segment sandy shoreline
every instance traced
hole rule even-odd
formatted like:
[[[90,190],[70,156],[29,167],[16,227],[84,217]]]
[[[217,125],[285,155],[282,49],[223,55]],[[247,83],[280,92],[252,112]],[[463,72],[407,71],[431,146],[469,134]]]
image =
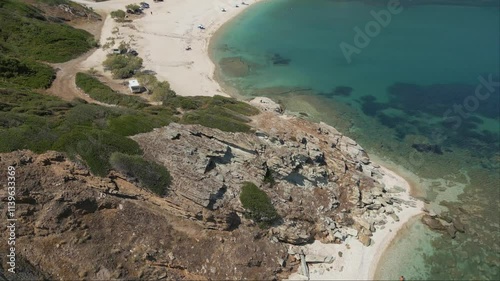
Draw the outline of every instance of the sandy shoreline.
[[[215,66],[208,54],[210,39],[215,32],[225,23],[259,0],[246,0],[247,5],[242,5],[240,1],[222,0],[201,1],[197,0],[166,0],[162,2],[145,1],[151,5],[141,18],[135,19],[130,23],[117,23],[108,15],[105,20],[100,39],[101,46],[109,42],[108,38],[114,37],[117,45],[120,41],[130,42],[131,47],[135,49],[143,60],[144,69],[155,71],[159,80],[167,80],[178,95],[189,96],[208,96],[219,95],[228,96],[214,78]],[[75,0],[75,1],[107,13],[119,9],[124,10],[125,5],[142,2],[139,0],[114,0],[97,3],[85,0]],[[81,64],[82,68],[88,69],[93,68],[103,73],[102,62],[109,50],[98,49],[94,54]],[[200,23],[207,29],[201,31],[198,27]],[[192,47],[190,51],[184,50],[188,46]],[[240,7],[235,7],[236,3]],[[222,12],[223,7],[226,11]]]
[[[404,205],[401,211],[396,213],[400,220],[395,222],[392,218],[388,218],[388,223],[382,228],[376,225],[376,231],[372,235],[373,245],[366,247],[354,237],[349,238],[342,244],[326,244],[316,241],[313,244],[304,246],[304,252],[315,255],[324,256],[332,255],[337,259],[331,264],[323,263],[309,264],[309,268],[310,280],[374,280],[378,265],[386,250],[391,243],[397,236],[398,232],[407,227],[407,223],[413,218],[421,214],[424,206],[423,202],[415,199],[410,195],[411,187],[409,183],[399,175],[381,165],[380,170],[384,175],[382,182],[388,187],[392,187],[397,186],[402,187],[406,190],[394,196],[410,203],[415,206]],[[302,280],[304,277],[298,272],[290,276],[289,280]],[[342,257],[339,256],[338,252],[342,252]],[[399,276],[394,276],[395,280]]]
[[[224,0],[200,1],[193,0],[167,0],[157,3],[147,1],[152,7],[144,11],[146,15],[130,23],[117,23],[108,16],[105,20],[101,34],[100,44],[105,44],[110,37],[129,42],[144,60],[145,69],[154,71],[160,80],[167,80],[178,95],[191,96],[199,96],[228,95],[215,79],[215,66],[208,54],[210,39],[221,26],[247,8],[248,6],[240,4],[238,9],[234,5],[239,2]],[[405,205],[397,214],[400,221],[395,221],[390,218],[382,230],[378,225],[372,237],[374,244],[367,248],[354,238],[350,238],[343,244],[323,244],[317,241],[310,245],[305,246],[309,252],[321,255],[332,255],[337,258],[333,264],[311,264],[309,268],[311,280],[372,280],[378,264],[388,246],[410,219],[422,213],[423,203],[414,199],[411,195],[411,185],[399,175],[389,169],[381,167],[384,177],[382,181],[387,187],[401,186],[406,190],[394,196],[411,203],[415,206]],[[124,9],[125,5],[140,2],[132,0],[114,0],[96,3],[84,0],[75,0],[93,8],[108,13],[117,9]],[[80,65],[83,69],[95,68],[103,73],[102,62],[109,50],[99,49]],[[293,274],[289,279],[300,279],[301,275]],[[201,30],[196,27],[202,23],[207,29]],[[251,5],[260,0],[244,1]],[[186,51],[186,46],[191,46],[192,50]],[[225,8],[227,12],[222,12],[220,8]],[[337,254],[342,251],[342,258]]]

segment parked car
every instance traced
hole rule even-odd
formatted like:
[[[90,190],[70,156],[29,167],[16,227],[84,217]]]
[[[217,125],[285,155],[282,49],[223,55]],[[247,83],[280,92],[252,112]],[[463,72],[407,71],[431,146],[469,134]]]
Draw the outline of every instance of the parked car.
[[[138,8],[140,9],[131,10],[133,9],[127,9],[127,11],[126,12],[130,14],[134,14],[138,15],[142,14],[142,8]]]
[[[124,49],[123,49],[116,48],[112,49],[110,53],[113,54],[122,54],[126,53],[126,50]]]
[[[149,4],[145,2],[141,2],[140,5],[141,7],[145,9],[150,8]]]
[[[128,52],[128,54],[135,56],[138,56],[138,52],[132,49],[129,49]]]

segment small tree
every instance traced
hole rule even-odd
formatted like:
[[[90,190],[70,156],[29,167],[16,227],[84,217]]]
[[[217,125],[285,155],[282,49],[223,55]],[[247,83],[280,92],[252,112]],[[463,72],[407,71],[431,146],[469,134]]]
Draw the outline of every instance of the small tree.
[[[159,82],[153,90],[152,93],[152,100],[155,101],[162,101],[166,98],[175,96],[176,95],[174,91],[172,90],[171,89],[169,83],[166,81],[161,81],[163,82]]]
[[[155,87],[155,84],[158,83],[157,77],[151,74],[141,73],[140,73],[136,75],[138,81],[143,85],[147,87],[151,90]]]
[[[130,5],[126,5],[126,9],[129,10],[131,10],[135,12],[136,10],[140,10],[141,7],[137,4],[128,4]]]
[[[126,55],[109,55],[107,59],[103,63],[104,67],[112,72],[114,78],[120,79],[124,79],[133,76],[135,72],[141,68],[143,60],[139,57],[132,56]]]
[[[170,84],[166,81],[159,82],[155,75],[147,74],[138,74],[137,77],[138,81],[143,85],[148,88],[148,89],[152,95],[152,101],[162,101],[166,98],[170,97],[175,96],[175,92],[170,88]]]
[[[120,22],[124,20],[126,16],[126,12],[122,10],[115,10],[110,13],[111,17],[117,21]]]
[[[246,216],[251,219],[258,223],[259,227],[263,228],[267,228],[275,221],[279,219],[279,215],[272,204],[270,199],[266,193],[258,188],[256,185],[250,182],[244,182],[240,196],[240,200],[243,206],[247,212]]]
[[[118,49],[119,49],[121,53],[123,53],[128,52],[126,51],[130,48],[130,44],[127,43],[123,41],[121,41],[119,47],[118,45]]]

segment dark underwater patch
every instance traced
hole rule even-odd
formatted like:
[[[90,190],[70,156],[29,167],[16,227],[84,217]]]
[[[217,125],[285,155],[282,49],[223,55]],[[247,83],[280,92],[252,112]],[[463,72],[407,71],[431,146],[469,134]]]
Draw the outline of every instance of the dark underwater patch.
[[[442,155],[443,153],[443,152],[440,146],[436,144],[430,144],[414,143],[416,144],[412,144],[412,147],[418,151],[421,152],[428,152],[437,154]]]
[[[338,86],[329,92],[321,92],[316,95],[319,95],[327,98],[331,98],[336,96],[349,97],[351,94],[353,90],[353,88],[348,86]]]
[[[394,130],[396,139],[402,140],[409,134],[419,134],[429,137],[432,141],[436,141],[434,135],[437,129],[441,135],[438,141],[440,146],[449,146],[454,145],[482,151],[486,153],[492,149],[498,149],[499,133],[480,129],[480,125],[484,123],[481,116],[498,120],[500,116],[500,92],[498,87],[485,99],[479,99],[476,95],[476,85],[457,84],[437,84],[425,86],[407,83],[395,83],[386,89],[389,96],[389,102],[380,102],[372,95],[363,96],[358,100],[361,104],[361,109],[365,115],[375,117],[383,125]],[[446,148],[427,147],[415,144],[414,148],[422,152],[430,152],[441,154]],[[396,116],[384,114],[384,110],[391,108],[403,112]],[[485,95],[487,87],[483,87],[481,94]],[[492,81],[499,81],[494,77]]]
[[[480,83],[478,80],[478,85],[456,84],[436,84],[427,86],[405,83],[396,83],[390,86],[387,90],[390,99],[389,106],[400,109],[408,113],[424,112],[441,118],[447,110],[452,110],[452,112],[459,114],[460,108],[466,113],[473,113],[490,118],[498,118],[499,114],[500,98],[500,92],[498,87],[491,93],[487,99],[481,100],[475,97],[476,88]],[[470,111],[467,109],[475,106],[474,101],[478,101],[476,110]]]
[[[380,103],[376,101],[376,97],[372,95],[365,95],[367,96],[363,96],[359,99],[362,105],[362,110],[366,115],[371,116],[375,116],[381,111],[388,108],[390,104],[386,104]]]
[[[333,95],[338,96],[350,96],[353,90],[353,88],[348,86],[337,86],[333,91]]]
[[[277,53],[276,53],[271,56],[271,61],[273,65],[289,65],[291,61],[291,59],[287,58],[284,57]]]

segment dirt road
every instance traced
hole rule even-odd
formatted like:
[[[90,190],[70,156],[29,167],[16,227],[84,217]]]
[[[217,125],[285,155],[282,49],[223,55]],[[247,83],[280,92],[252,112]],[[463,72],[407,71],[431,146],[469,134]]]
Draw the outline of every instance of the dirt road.
[[[96,49],[92,49],[79,57],[64,63],[60,63],[48,64],[51,66],[57,71],[56,78],[47,92],[52,95],[57,96],[64,100],[70,101],[76,98],[84,99],[88,102],[96,103],[96,102],[77,88],[75,81],[76,73],[87,70],[81,68],[80,64],[84,61],[96,51]],[[89,21],[79,22],[75,24],[71,24],[73,27],[85,30],[92,34],[97,40],[99,40],[106,15],[105,13],[100,13],[102,20],[96,21]]]

